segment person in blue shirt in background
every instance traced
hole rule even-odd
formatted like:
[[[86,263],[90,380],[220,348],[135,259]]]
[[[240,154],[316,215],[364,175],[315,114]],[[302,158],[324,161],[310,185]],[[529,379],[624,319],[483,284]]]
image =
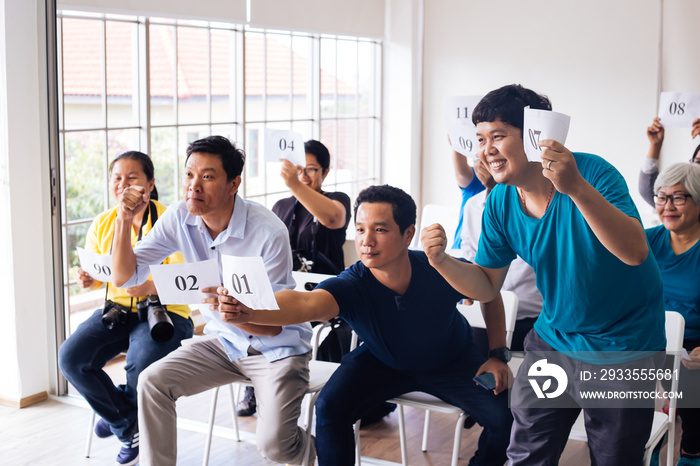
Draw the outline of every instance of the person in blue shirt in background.
[[[658,263],[664,285],[665,310],[678,312],[685,318],[684,348],[690,352],[691,361],[683,360],[678,386],[687,398],[678,399],[678,412],[681,418],[682,428],[680,466],[700,465],[700,412],[697,393],[700,386],[700,287],[697,282],[700,275],[700,163],[679,163],[670,166],[660,173],[654,184],[654,203],[662,225],[645,230],[650,247]]]
[[[554,140],[540,141],[542,162],[529,162],[523,144],[524,107],[551,111],[549,99],[519,85],[509,85],[490,92],[475,107],[472,118],[476,126],[480,158],[488,167],[497,184],[487,199],[480,241],[474,265],[460,262],[444,253],[447,241],[441,225],[430,225],[422,233],[423,246],[431,264],[458,290],[474,299],[489,302],[499,293],[510,263],[518,255],[534,268],[538,287],[544,299],[542,312],[525,341],[526,358],[517,375],[511,398],[534,392],[527,379],[529,369],[536,366],[528,357],[531,351],[545,351],[560,357],[564,351],[570,356],[566,369],[583,368],[594,371],[601,356],[617,355],[616,364],[636,363],[636,367],[650,370],[656,367],[656,353],[665,349],[663,294],[659,269],[649,249],[640,219],[623,177],[612,165],[595,155],[572,152]],[[583,408],[592,464],[614,466],[641,464],[652,424],[653,408]],[[508,455],[511,466],[557,463],[580,409],[562,409],[551,404],[544,407],[512,406],[514,421]],[[583,383],[571,375],[562,400],[581,406],[576,397]]]
[[[474,169],[468,164],[465,156],[452,149],[452,156],[457,182],[461,192],[461,200],[458,223],[453,242],[452,249],[460,249],[462,240],[462,230],[464,215],[464,208],[466,203],[471,197],[485,189],[482,183],[475,174]]]

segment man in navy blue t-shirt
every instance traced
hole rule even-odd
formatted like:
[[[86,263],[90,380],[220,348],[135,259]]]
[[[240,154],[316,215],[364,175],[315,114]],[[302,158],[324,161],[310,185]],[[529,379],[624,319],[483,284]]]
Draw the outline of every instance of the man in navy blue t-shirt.
[[[512,420],[505,390],[509,379],[505,353],[497,351],[486,361],[472,342],[470,326],[455,306],[464,296],[452,288],[429,263],[424,252],[407,250],[415,232],[416,206],[411,197],[400,189],[385,185],[367,188],[359,194],[355,204],[356,248],[360,260],[337,277],[325,280],[312,292],[281,291],[275,294],[281,311],[250,310],[219,288],[221,320],[231,323],[253,322],[270,325],[285,325],[293,322],[320,321],[339,316],[347,321],[365,343],[345,357],[317,400],[316,446],[320,465],[354,465],[353,425],[367,410],[384,401],[411,391],[427,392],[461,408],[483,427],[477,451],[469,464],[502,465],[505,461]],[[505,320],[503,314],[486,317],[491,349],[505,348]],[[497,387],[491,392],[478,386],[471,380],[474,376],[486,372],[494,373]]]

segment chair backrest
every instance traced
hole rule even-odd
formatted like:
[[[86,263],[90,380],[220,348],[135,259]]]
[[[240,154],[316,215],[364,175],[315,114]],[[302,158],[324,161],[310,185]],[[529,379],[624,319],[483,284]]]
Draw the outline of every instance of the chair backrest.
[[[665,311],[665,329],[667,342],[666,349],[669,352],[678,352],[682,351],[682,347],[685,322],[683,317],[680,313],[673,311]]]
[[[445,230],[447,238],[447,249],[451,249],[454,243],[454,239],[459,217],[457,208],[453,206],[448,206],[433,204],[426,204],[422,210],[420,220],[420,227],[416,233],[412,247],[416,248],[420,248],[420,231],[424,228],[432,224],[437,223],[441,224]]]
[[[508,347],[510,347],[516,323],[518,306],[519,301],[517,295],[511,291],[501,290],[501,296],[503,301],[505,313],[506,333],[506,342]],[[478,328],[484,328],[486,327],[481,310],[480,302],[476,301],[472,305],[458,304],[457,309],[464,315],[471,326]]]

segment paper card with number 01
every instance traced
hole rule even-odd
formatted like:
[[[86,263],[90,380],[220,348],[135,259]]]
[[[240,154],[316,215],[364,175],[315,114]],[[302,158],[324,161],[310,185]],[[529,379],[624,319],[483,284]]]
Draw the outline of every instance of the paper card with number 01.
[[[222,255],[223,283],[229,294],[251,309],[274,310],[279,309],[262,257],[245,257]]]
[[[295,165],[304,167],[306,163],[303,135],[293,131],[265,129],[265,145],[264,160],[268,162],[278,162],[282,159],[286,159]]]
[[[78,255],[80,260],[81,268],[90,275],[93,279],[104,282],[112,282],[111,259],[111,255],[101,255],[97,253],[86,250],[80,247],[77,247]]]
[[[546,110],[531,109],[526,106],[524,113],[523,141],[526,154],[529,161],[541,161],[543,149],[539,147],[539,142],[548,139],[552,139],[564,145],[567,137],[570,124],[571,117],[564,114]]]
[[[661,124],[667,127],[690,128],[694,120],[700,117],[700,95],[675,92],[661,92],[659,99],[659,116]]]
[[[183,305],[198,304],[208,295],[203,294],[201,290],[208,287],[217,287],[221,285],[221,281],[216,258],[204,261],[192,263],[151,265],[150,269],[152,277],[162,304],[179,304]]]

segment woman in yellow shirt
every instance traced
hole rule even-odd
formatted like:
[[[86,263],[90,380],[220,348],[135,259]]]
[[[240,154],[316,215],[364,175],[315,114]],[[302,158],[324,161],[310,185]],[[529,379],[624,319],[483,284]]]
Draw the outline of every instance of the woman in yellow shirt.
[[[194,335],[189,306],[167,306],[167,315],[173,325],[162,324],[166,332],[151,330],[147,316],[159,310],[155,286],[151,278],[142,285],[121,290],[107,282],[105,308],[96,310],[63,344],[59,351],[59,367],[65,376],[101,418],[95,426],[96,435],[102,438],[115,435],[123,445],[116,460],[119,465],[132,465],[138,463],[137,386],[138,375],[153,362],[161,358],[180,346],[181,340]],[[144,186],[152,199],[134,217],[132,233],[132,245],[148,233],[166,208],[157,201],[153,164],[150,158],[141,152],[129,151],[118,156],[110,165],[111,193],[118,200],[126,186]],[[85,250],[105,255],[110,254],[117,211],[116,207],[96,216],[87,234]],[[116,386],[103,369],[104,365],[121,352],[126,352],[126,384]],[[83,288],[96,289],[104,285],[79,268],[77,282]],[[164,263],[184,263],[179,252],[165,259]]]

